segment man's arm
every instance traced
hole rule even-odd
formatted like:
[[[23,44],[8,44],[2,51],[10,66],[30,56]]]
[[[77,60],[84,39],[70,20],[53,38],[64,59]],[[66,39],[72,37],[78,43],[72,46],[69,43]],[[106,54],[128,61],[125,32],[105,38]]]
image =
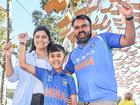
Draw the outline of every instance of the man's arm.
[[[128,21],[130,20],[126,20],[126,25],[125,34],[121,37],[120,44],[125,47],[125,46],[129,46],[135,44],[135,29],[133,19],[132,20]]]
[[[19,46],[19,61],[20,67],[24,69],[26,71],[34,75],[35,75],[35,66],[31,65],[26,63],[26,53],[25,53],[27,38],[27,34],[25,33],[21,33],[19,36],[20,45]]]
[[[135,42],[135,38],[136,34],[135,36],[136,32],[135,34],[135,28],[133,18],[133,9],[131,5],[125,2],[123,2],[122,1],[121,6],[117,6],[119,10],[124,16],[126,19],[126,23],[125,34],[122,36],[120,40],[120,44],[125,47],[125,46],[129,46],[134,44]]]

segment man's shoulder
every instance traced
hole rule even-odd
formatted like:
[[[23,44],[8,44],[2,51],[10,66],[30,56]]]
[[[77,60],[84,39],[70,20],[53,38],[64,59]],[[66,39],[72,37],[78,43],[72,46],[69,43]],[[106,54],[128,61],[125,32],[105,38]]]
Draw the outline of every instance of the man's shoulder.
[[[103,41],[107,41],[106,40],[108,37],[109,36],[114,34],[110,32],[103,32],[105,33],[100,33],[96,35],[96,37]]]
[[[78,47],[76,47],[70,52],[69,56],[73,55],[76,51],[77,52]]]
[[[109,32],[102,32],[104,33],[100,33],[96,35],[99,36],[103,38],[104,37],[108,35],[108,34],[112,34]]]

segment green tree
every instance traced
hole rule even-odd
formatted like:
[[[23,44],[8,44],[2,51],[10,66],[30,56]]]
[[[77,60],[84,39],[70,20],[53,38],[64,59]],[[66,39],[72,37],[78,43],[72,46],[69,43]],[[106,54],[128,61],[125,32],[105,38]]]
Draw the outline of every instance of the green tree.
[[[5,46],[3,46],[6,41],[7,36],[6,35],[6,25],[5,27],[6,21],[6,11],[4,9],[0,9],[0,69],[1,67],[0,71],[1,83],[1,93],[0,98],[1,96],[0,100],[1,98],[0,103],[1,104],[2,104],[3,90],[4,76],[4,67],[3,52],[3,47]]]
[[[36,10],[32,13],[33,18],[33,22],[35,26],[42,25],[47,26],[51,33],[51,38],[52,36],[53,41],[58,43],[59,41],[61,43],[60,39],[61,40],[59,36],[60,31],[57,27],[56,25],[57,21],[56,23],[57,19],[61,18],[55,15],[53,15],[43,14],[43,12]]]

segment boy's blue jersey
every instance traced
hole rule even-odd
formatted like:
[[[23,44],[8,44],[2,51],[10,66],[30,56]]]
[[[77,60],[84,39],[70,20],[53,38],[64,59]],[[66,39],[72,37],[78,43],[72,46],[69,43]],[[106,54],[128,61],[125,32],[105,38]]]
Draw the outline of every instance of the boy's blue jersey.
[[[50,71],[42,69],[42,68],[35,67],[36,72],[35,73],[36,77],[40,80],[42,81],[44,89],[44,105],[67,105],[66,99],[67,100],[68,100],[72,94],[77,94],[76,89],[76,87],[74,79],[72,76],[67,75],[65,71],[63,70],[62,72],[58,73],[54,70],[54,69]]]
[[[78,84],[78,93],[79,101],[84,102],[92,102],[104,100],[105,101],[113,100],[117,100],[117,85],[115,77],[115,73],[113,65],[112,54],[112,48],[121,48],[120,41],[121,35],[119,35],[111,33],[103,33],[105,34],[101,34],[90,39],[87,45],[85,46],[80,45],[76,48],[73,51],[70,55],[65,69],[72,73],[76,73],[77,80]]]

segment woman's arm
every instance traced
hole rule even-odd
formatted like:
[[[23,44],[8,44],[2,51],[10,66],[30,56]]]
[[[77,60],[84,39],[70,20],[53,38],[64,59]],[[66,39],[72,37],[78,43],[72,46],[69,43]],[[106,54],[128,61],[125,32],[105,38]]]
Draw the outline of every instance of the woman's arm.
[[[11,58],[12,54],[12,43],[10,42],[8,42],[4,48],[5,58],[5,68],[6,76],[8,77],[12,76],[12,75],[14,72]]]

